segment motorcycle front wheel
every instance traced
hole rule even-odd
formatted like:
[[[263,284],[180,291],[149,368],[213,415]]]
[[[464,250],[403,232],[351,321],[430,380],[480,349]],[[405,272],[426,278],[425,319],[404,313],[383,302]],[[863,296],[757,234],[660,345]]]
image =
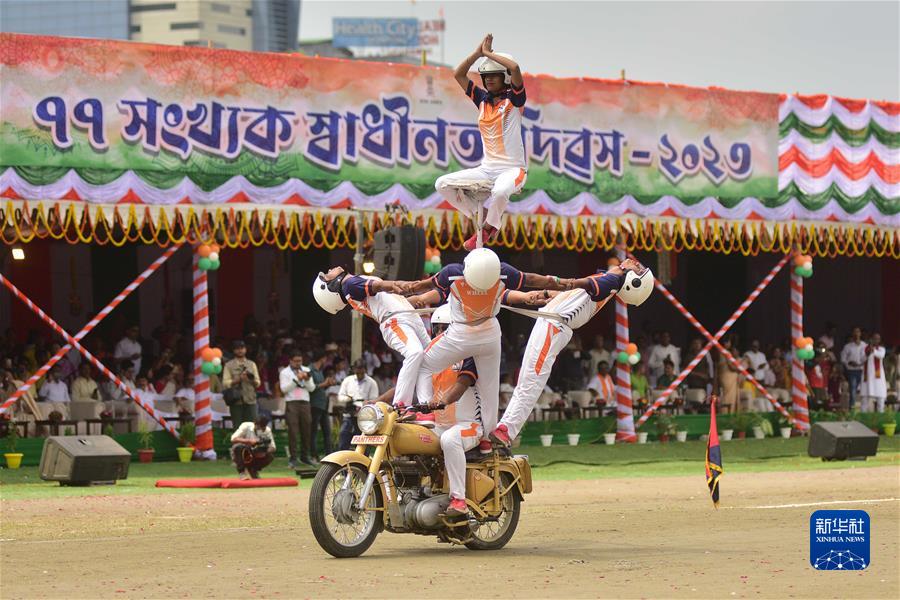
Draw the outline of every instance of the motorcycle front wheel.
[[[313,482],[309,502],[309,517],[312,530],[317,541],[326,552],[337,558],[347,558],[360,556],[371,546],[381,529],[380,525],[381,513],[376,510],[382,506],[380,488],[376,482],[368,497],[365,510],[356,510],[368,473],[361,465],[342,466],[326,462],[319,470]]]
[[[497,550],[503,548],[510,540],[514,534],[519,520],[521,505],[521,500],[516,490],[510,490],[501,500],[502,513],[494,520],[490,520],[479,524],[477,528],[473,533],[473,539],[464,544],[470,550]],[[501,479],[502,485],[507,489],[511,484],[512,478],[504,472]]]

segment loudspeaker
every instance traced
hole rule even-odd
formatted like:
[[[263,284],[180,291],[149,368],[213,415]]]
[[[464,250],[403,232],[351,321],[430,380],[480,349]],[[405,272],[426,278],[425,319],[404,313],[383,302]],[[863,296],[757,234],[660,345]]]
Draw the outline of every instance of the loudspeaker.
[[[414,281],[420,278],[424,269],[424,257],[426,245],[424,229],[409,225],[381,229],[374,234],[373,255],[373,261],[375,265],[374,275],[383,279]]]
[[[812,457],[821,457],[825,460],[843,460],[854,457],[875,456],[880,437],[870,429],[857,421],[847,422],[820,422],[813,425],[811,431],[808,448],[808,454]]]
[[[108,436],[97,435],[95,436],[52,436],[47,438],[43,447],[39,470],[41,479],[51,481],[58,481],[63,485],[87,485],[101,483],[114,484],[117,479],[126,479],[131,457],[130,453]]]

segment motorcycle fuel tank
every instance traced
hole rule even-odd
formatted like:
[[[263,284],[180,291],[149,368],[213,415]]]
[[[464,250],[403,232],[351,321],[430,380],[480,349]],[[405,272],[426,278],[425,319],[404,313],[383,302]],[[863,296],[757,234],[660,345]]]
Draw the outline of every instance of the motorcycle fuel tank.
[[[394,456],[415,454],[432,455],[441,455],[440,437],[428,428],[418,425],[406,423],[396,424],[390,440],[390,445]]]

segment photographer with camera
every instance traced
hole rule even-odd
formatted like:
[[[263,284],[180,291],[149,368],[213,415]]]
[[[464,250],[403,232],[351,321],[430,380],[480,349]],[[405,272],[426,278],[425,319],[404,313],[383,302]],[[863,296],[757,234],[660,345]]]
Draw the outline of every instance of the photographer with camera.
[[[247,351],[246,345],[242,340],[238,340],[233,343],[234,358],[226,363],[223,368],[223,399],[229,407],[232,424],[237,429],[242,423],[255,421],[257,416],[257,391],[260,381],[258,370],[256,364],[246,357]]]
[[[377,383],[366,373],[366,365],[364,359],[359,359],[353,363],[354,373],[346,377],[341,384],[340,391],[338,397],[339,402],[345,403],[344,415],[339,436],[339,449],[346,450],[351,449],[351,440],[354,435],[360,434],[356,421],[356,414],[363,404],[375,401],[379,394]]]
[[[289,466],[296,470],[299,466],[297,459],[297,443],[298,431],[300,435],[300,462],[310,467],[315,466],[309,459],[311,414],[310,395],[316,388],[310,369],[303,364],[303,353],[298,349],[294,349],[290,354],[290,363],[279,372],[279,385],[285,400],[285,418],[288,430]]]
[[[259,472],[273,461],[276,448],[273,435],[269,426],[269,417],[260,415],[254,422],[250,421],[244,422],[239,425],[231,437],[232,449],[232,456],[241,480],[254,479],[259,478]]]

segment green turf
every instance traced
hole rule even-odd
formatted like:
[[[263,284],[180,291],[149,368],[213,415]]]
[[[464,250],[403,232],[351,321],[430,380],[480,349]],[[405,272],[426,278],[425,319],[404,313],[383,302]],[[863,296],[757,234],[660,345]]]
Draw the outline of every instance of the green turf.
[[[596,445],[540,447],[529,446],[515,449],[516,453],[527,454],[534,468],[533,475],[536,480],[559,480],[693,475],[702,474],[705,456],[705,442],[690,441],[685,443]],[[189,493],[195,491],[153,487],[158,479],[231,477],[236,475],[229,461],[212,462],[131,464],[128,478],[112,486],[86,487],[61,487],[57,483],[40,481],[37,467],[25,467],[18,470],[0,469],[0,499],[11,499],[120,494]],[[900,465],[900,437],[881,436],[878,455],[865,461],[844,461],[826,462],[806,456],[808,440],[804,438],[727,441],[721,444],[725,473],[860,468]],[[284,477],[295,476],[284,458],[278,458],[263,474],[267,477]],[[303,479],[300,485],[308,488],[311,480]],[[224,489],[221,493],[235,493]]]

